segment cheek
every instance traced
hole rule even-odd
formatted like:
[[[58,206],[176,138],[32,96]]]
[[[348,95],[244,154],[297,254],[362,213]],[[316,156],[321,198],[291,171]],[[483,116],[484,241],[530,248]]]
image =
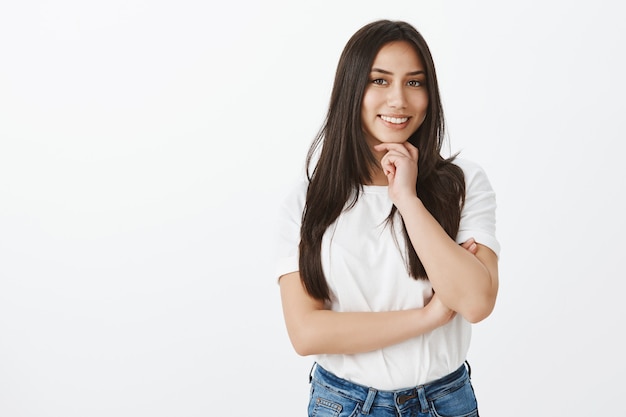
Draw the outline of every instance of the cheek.
[[[427,113],[428,109],[428,98],[427,96],[425,97],[419,97],[414,103],[414,109],[416,110],[416,114],[418,118],[420,127],[426,118]]]
[[[421,113],[426,113],[428,106],[429,99],[428,94],[426,91],[421,91],[413,97],[412,100],[414,108],[420,112]]]
[[[363,116],[369,115],[370,119],[373,116],[377,115],[378,108],[380,101],[380,94],[375,90],[370,89],[365,92],[363,97],[362,104],[362,110],[361,112]]]

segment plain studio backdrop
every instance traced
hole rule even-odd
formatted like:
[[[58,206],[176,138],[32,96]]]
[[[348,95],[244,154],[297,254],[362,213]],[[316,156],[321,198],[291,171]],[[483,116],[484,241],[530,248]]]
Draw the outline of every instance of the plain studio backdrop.
[[[483,417],[621,415],[624,405],[623,316],[625,178],[623,164],[626,29],[617,2],[527,1],[427,1],[209,2],[197,0],[32,1],[0,2],[0,417],[236,416],[290,417],[305,416],[311,358],[296,356],[286,336],[271,252],[276,208],[286,188],[302,175],[305,152],[324,119],[337,61],[346,41],[359,27],[377,18],[403,19],[415,25],[425,37],[435,58],[448,126],[446,153],[456,152],[483,165],[497,193],[501,288],[495,312],[475,327],[469,359]]]

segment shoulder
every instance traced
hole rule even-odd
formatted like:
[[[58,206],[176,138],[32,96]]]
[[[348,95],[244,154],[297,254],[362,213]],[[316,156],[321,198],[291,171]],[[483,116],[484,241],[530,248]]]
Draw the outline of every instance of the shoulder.
[[[472,160],[460,157],[456,157],[453,161],[453,163],[461,168],[466,178],[472,178],[478,175],[485,175],[483,167],[478,163]]]
[[[473,161],[462,158],[457,158],[453,162],[463,170],[466,185],[465,198],[461,214],[461,219],[458,233],[456,239],[457,243],[461,243],[470,238],[474,238],[477,242],[486,246],[493,250],[497,256],[500,252],[500,245],[496,237],[496,213],[497,205],[495,193],[484,170],[481,165]]]
[[[464,158],[457,157],[452,162],[459,167],[463,171],[467,189],[468,188],[485,188],[490,189],[492,188],[487,174],[481,165],[475,161]]]
[[[283,192],[280,204],[283,210],[290,210],[301,211],[304,207],[306,199],[306,195],[309,183],[308,179],[305,177],[303,178],[298,178],[286,186]]]

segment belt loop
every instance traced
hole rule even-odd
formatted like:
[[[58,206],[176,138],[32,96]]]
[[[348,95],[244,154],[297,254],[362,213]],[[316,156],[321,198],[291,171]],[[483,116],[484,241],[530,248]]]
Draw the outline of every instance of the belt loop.
[[[318,362],[314,362],[310,370],[309,375],[309,385],[312,382],[313,376],[312,377],[314,369],[317,363]]]
[[[468,372],[468,375],[471,380],[471,367],[468,361],[466,359],[465,362]]]
[[[377,393],[377,390],[373,388],[369,388],[368,394],[362,408],[362,414],[367,415],[369,414],[372,405],[374,401],[375,397]]]
[[[425,392],[425,389],[423,385],[416,387],[417,391],[417,395],[419,400],[421,411],[422,413],[426,413],[429,411],[429,407]]]

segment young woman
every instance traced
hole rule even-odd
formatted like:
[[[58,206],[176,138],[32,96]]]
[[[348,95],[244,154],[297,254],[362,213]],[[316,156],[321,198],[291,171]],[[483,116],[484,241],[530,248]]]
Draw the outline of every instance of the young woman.
[[[368,24],[353,34],[340,57],[326,121],[308,152],[308,177],[285,199],[280,216],[278,274],[285,322],[290,339],[298,355],[315,355],[308,416],[471,416],[479,415],[466,361],[472,324],[485,319],[493,310],[498,289],[498,242],[495,236],[495,195],[483,170],[476,164],[456,157],[444,158],[441,154],[444,130],[444,121],[433,61],[428,46],[417,30],[406,22],[382,20]]]

